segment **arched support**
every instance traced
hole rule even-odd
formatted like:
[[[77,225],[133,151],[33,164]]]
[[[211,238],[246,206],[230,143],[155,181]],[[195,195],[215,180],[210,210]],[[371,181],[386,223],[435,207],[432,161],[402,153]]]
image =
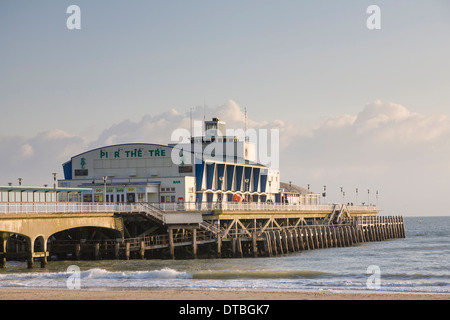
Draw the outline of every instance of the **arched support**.
[[[4,234],[6,235],[1,235],[0,240],[0,268],[2,269],[6,268],[6,260],[7,246],[7,242],[9,235]]]
[[[30,242],[33,244],[28,252],[28,267],[31,268],[33,267],[33,263],[35,258],[40,258],[41,260],[41,268],[45,268],[47,265],[47,258],[49,254],[47,248],[47,243],[48,237],[44,237],[43,235],[40,235],[36,237]]]

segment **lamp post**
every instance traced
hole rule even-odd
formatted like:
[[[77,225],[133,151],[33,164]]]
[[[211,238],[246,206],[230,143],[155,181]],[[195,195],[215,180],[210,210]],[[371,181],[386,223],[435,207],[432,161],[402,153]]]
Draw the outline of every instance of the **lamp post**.
[[[323,192],[324,190],[323,194],[324,200],[324,204],[326,204],[326,185],[324,185],[323,189],[324,187]]]
[[[367,190],[368,194],[368,201],[367,205],[371,204],[370,203],[370,189]]]
[[[24,180],[22,178],[18,178],[19,186],[23,185],[22,184],[22,180]]]
[[[56,185],[56,181],[57,173],[52,173],[53,177],[53,189],[55,198],[55,202],[57,202],[57,198]]]
[[[343,187],[340,187],[341,195],[341,203],[343,203]]]
[[[104,188],[104,192],[103,203],[106,203],[106,185],[108,177],[109,176],[103,176]]]
[[[358,202],[358,188],[356,188],[356,203],[355,203],[357,206]]]
[[[378,196],[379,194],[377,189],[376,194],[376,204],[378,208]]]

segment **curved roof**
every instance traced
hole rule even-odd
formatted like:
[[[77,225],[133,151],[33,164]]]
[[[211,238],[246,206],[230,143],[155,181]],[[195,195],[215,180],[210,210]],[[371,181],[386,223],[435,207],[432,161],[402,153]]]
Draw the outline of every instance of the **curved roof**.
[[[296,185],[288,183],[282,182],[280,182],[280,188],[282,188],[286,191],[285,192],[293,193],[306,194],[315,194],[312,191]]]
[[[116,147],[120,147],[132,145],[141,145],[152,146],[163,147],[172,148],[172,150],[175,146],[164,145],[160,144],[146,143],[141,143],[138,142],[134,143],[127,143],[112,145],[104,146],[96,148],[83,152],[72,157],[70,158],[72,159],[79,156],[95,151],[100,150],[106,148]]]

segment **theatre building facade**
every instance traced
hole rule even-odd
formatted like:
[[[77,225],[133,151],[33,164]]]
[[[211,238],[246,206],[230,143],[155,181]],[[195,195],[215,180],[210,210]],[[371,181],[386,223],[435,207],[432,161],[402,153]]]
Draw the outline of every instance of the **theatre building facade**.
[[[226,137],[217,129],[212,136],[206,134],[202,137],[191,138],[192,145],[201,140],[202,148],[196,153],[195,147],[180,149],[174,145],[165,145],[146,143],[135,143],[106,146],[88,151],[73,157],[63,165],[64,179],[58,181],[59,187],[70,188],[90,188],[91,191],[84,191],[82,198],[83,202],[116,202],[123,203],[146,202],[171,203],[190,202],[194,203],[234,201],[265,202],[269,201],[280,202],[280,175],[278,171],[249,160],[254,157],[255,148],[247,142],[241,142],[235,137]],[[207,156],[202,152],[206,146],[213,143],[217,144],[215,150],[228,150],[223,144],[231,143],[236,154],[230,156],[218,151],[212,156]],[[218,128],[225,125],[216,118],[211,121],[207,121],[206,125]]]

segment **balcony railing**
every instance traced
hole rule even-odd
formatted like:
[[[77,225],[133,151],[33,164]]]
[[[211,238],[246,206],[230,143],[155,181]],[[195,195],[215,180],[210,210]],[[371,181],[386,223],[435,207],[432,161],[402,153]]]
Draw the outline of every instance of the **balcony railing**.
[[[335,208],[334,204],[313,205],[297,204],[261,203],[232,203],[234,202],[200,203],[189,202],[181,203],[151,203],[150,206],[145,203],[135,203],[131,204],[115,203],[86,203],[64,202],[48,202],[44,203],[32,202],[28,203],[0,203],[0,214],[11,213],[15,214],[48,213],[105,213],[109,212],[120,213],[145,212],[161,211],[166,212],[199,211],[203,212],[220,211],[297,211],[312,212],[323,211],[332,212]],[[346,207],[348,211],[378,211],[378,207],[373,205],[350,205]]]

